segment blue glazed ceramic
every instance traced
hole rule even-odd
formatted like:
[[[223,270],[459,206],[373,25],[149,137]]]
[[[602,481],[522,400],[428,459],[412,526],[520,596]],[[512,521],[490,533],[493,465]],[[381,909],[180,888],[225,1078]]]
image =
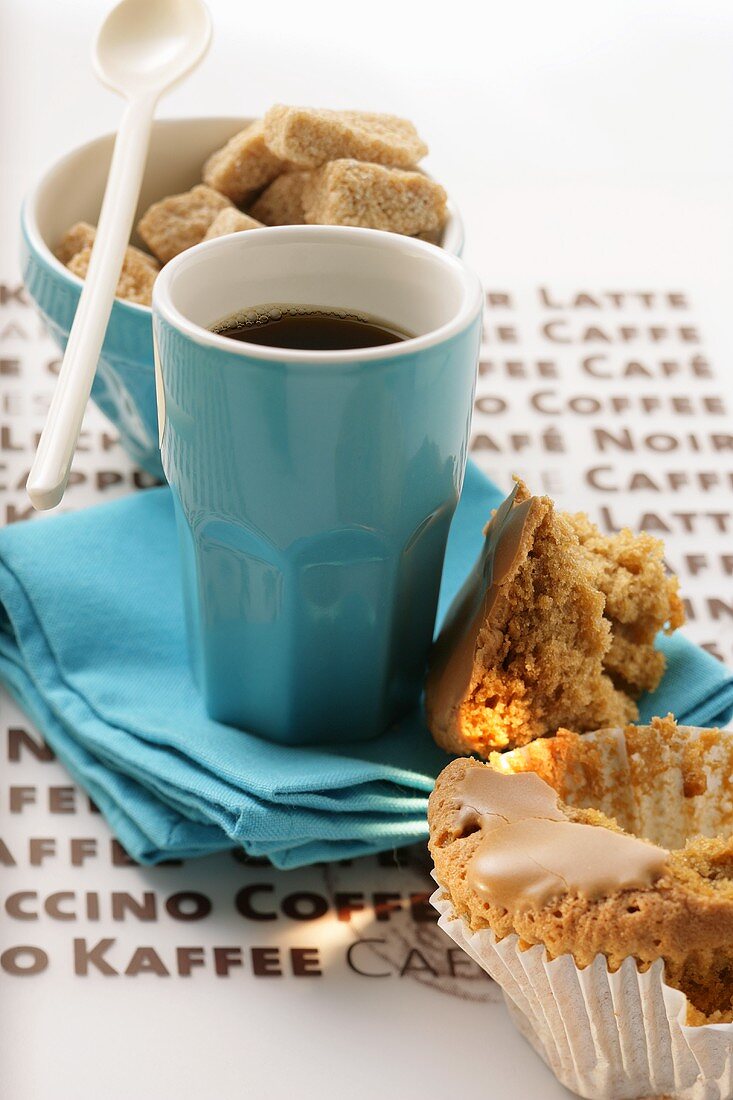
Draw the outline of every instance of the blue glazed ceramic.
[[[27,290],[59,347],[65,348],[82,283],[57,260],[52,251],[67,228],[82,219],[96,225],[111,155],[114,135],[106,135],[76,149],[52,166],[27,198],[22,211],[22,268]],[[121,443],[134,460],[155,477],[163,478],[157,434],[151,319],[150,308],[115,300],[92,392],[93,399],[120,432]],[[162,196],[183,191],[200,182],[202,165],[207,156],[252,120],[232,117],[159,120],[154,125],[138,214]],[[444,249],[459,254],[463,243],[462,224],[452,207],[443,242]]]
[[[200,245],[171,261],[156,281],[153,304],[158,355],[163,463],[177,509],[192,664],[211,716],[288,745],[364,739],[378,734],[418,701],[432,635],[446,539],[464,474],[480,335],[482,296],[477,278],[458,260],[432,245],[387,233],[335,227],[285,227],[237,234]],[[206,329],[244,307],[274,303],[344,307],[399,325],[417,337],[386,347],[340,353],[291,351],[231,341]]]

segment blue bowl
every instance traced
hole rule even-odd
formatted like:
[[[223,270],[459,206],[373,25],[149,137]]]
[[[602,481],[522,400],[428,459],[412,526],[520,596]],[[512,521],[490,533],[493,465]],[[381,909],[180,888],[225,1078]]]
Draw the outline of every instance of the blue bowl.
[[[115,137],[108,134],[75,149],[53,165],[27,197],[22,210],[22,269],[26,288],[56,343],[65,348],[83,283],[56,258],[53,251],[64,232],[77,221],[97,222]],[[115,299],[92,390],[92,399],[118,430],[121,443],[134,462],[158,479],[164,479],[159,450],[152,333],[150,308]],[[210,153],[225,143],[231,136],[253,120],[241,117],[160,119],[154,125],[136,220],[154,200],[189,189],[201,180],[201,167]],[[459,255],[463,244],[462,222],[451,204],[442,244],[449,252]],[[133,234],[132,244],[143,245]]]

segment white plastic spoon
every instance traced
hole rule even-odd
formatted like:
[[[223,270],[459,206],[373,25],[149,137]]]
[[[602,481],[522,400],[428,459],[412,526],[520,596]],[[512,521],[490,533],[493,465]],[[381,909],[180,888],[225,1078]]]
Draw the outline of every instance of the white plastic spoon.
[[[27,491],[34,506],[41,510],[57,506],[63,496],[109,318],[139,196],[154,112],[158,98],[196,66],[208,48],[212,31],[208,12],[201,0],[123,0],[110,13],[101,28],[92,55],[97,78],[128,100],[116,139],[90,263],[46,421],[27,483]]]

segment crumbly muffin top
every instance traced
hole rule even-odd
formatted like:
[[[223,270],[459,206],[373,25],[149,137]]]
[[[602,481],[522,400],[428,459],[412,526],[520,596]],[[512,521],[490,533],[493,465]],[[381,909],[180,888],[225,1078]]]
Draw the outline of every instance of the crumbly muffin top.
[[[510,824],[501,805],[504,822],[492,830],[489,801],[483,803],[478,814],[466,808],[475,802],[474,784],[487,793],[487,781],[472,779],[493,767],[465,758],[452,761],[438,779],[429,804],[430,846],[438,880],[457,913],[473,931],[489,928],[500,938],[515,933],[522,947],[544,944],[550,959],[569,952],[581,968],[603,953],[611,970],[632,956],[642,969],[662,957],[667,983],[682,990],[702,1017],[733,1015],[733,813],[730,772],[733,734],[678,729],[670,718],[646,727],[601,731],[602,736],[565,733],[494,758],[505,773],[539,771],[532,780],[552,784],[563,820],[541,820],[541,836],[533,823],[526,836],[517,834],[499,862],[485,860]],[[596,833],[596,840],[585,847],[590,878],[584,876],[584,857],[568,850],[553,867],[544,844],[551,830],[565,831],[584,826],[583,837]],[[628,847],[619,864],[612,868],[606,834],[613,834]],[[617,809],[624,823],[639,826],[636,835],[596,805]],[[662,762],[647,781],[645,762],[659,758]],[[541,888],[532,895],[525,885],[533,873]],[[624,774],[626,786],[617,796],[610,792]],[[648,856],[640,871],[634,862],[640,853]],[[506,879],[519,875],[522,889]]]

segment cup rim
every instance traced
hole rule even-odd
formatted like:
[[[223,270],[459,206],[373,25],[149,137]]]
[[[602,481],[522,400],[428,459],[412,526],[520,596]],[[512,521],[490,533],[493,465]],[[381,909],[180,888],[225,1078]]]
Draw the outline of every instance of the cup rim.
[[[164,266],[154,283],[152,306],[154,319],[161,318],[195,343],[213,348],[244,359],[284,363],[293,366],[341,365],[348,368],[370,361],[392,360],[436,346],[459,334],[480,314],[483,307],[483,290],[477,275],[460,259],[440,247],[418,239],[380,230],[341,226],[293,226],[289,225],[242,231],[203,242],[181,253]],[[313,351],[276,348],[227,338],[193,322],[174,305],[170,286],[181,269],[197,261],[201,253],[230,250],[254,239],[263,244],[263,233],[275,240],[289,238],[295,241],[352,241],[364,243],[378,241],[382,248],[404,250],[420,255],[429,252],[452,272],[462,288],[461,304],[452,319],[425,334],[380,347],[342,351]]]

